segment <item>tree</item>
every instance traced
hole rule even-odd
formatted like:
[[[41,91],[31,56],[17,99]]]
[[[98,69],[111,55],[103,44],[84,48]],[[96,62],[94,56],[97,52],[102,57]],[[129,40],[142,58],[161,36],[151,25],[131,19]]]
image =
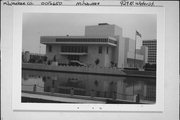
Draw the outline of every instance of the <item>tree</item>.
[[[56,62],[56,54],[53,59],[54,62]]]
[[[47,62],[47,56],[44,56],[44,62]]]
[[[110,63],[111,63],[111,67],[116,67],[116,62],[115,64],[112,60]]]
[[[100,61],[99,59],[96,59],[95,62],[96,65],[98,65]]]
[[[94,83],[96,87],[99,85],[99,84],[97,80],[95,80]]]

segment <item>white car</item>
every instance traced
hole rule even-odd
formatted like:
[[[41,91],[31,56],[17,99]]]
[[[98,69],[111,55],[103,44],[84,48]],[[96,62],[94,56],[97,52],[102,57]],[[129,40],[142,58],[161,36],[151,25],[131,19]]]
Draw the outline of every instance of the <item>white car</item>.
[[[83,66],[87,67],[87,65],[83,63],[82,63],[79,61],[75,60],[71,60],[69,63],[70,66]]]

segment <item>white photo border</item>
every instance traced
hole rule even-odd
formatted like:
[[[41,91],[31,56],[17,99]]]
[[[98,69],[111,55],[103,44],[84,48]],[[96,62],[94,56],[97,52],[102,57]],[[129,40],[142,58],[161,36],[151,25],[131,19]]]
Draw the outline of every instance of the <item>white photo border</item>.
[[[84,6],[63,6],[59,7],[29,6],[31,7],[23,6],[15,6],[13,12],[14,10],[13,17],[13,58],[12,56],[13,62],[13,78],[12,83],[13,81],[12,90],[12,109],[15,110],[33,110],[62,111],[132,111],[136,112],[141,111],[153,111],[162,112],[164,109],[164,70],[165,60],[164,62],[165,56],[165,20],[165,11],[163,7],[131,7],[105,6],[107,7],[99,6],[94,6],[90,7]],[[156,14],[157,16],[157,58],[156,91],[156,103],[154,104],[84,104],[50,103],[22,103],[21,100],[21,66],[22,38],[22,29],[23,13],[80,13],[103,14]]]

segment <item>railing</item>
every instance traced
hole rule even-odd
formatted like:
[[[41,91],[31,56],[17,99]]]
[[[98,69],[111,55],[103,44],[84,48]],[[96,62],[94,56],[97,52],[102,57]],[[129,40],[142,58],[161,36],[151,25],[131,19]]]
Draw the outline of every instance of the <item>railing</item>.
[[[62,86],[55,88],[50,87],[46,87],[40,86],[36,84],[32,85],[28,85],[22,84],[22,86],[31,86],[32,88],[32,92],[35,92],[33,93],[40,92],[36,89],[39,88],[43,88],[44,90],[44,92],[48,92],[53,94],[54,93],[70,95],[71,97],[84,96],[91,98],[95,98],[110,99],[114,100],[129,101],[133,102],[140,103],[140,100],[144,100],[148,101],[155,102],[156,98],[151,96],[134,95],[130,95],[119,93],[115,91],[109,91],[111,92],[105,91],[98,91],[91,89],[93,90],[86,90],[81,88],[67,87]]]

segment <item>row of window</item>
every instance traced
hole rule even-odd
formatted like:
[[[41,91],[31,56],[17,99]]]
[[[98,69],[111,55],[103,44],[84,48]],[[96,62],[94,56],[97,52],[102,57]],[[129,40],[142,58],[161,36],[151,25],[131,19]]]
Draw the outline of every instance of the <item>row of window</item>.
[[[69,55],[68,58],[68,60],[75,60],[79,61],[80,59],[81,58],[77,55]]]
[[[148,60],[148,62],[156,62],[156,60]]]
[[[157,56],[155,55],[148,55],[149,58],[155,58]]]
[[[158,51],[154,50],[148,50],[148,53],[156,53]]]
[[[152,57],[155,58],[156,56],[157,55],[149,54],[148,57]]]
[[[156,49],[149,49],[148,52],[156,52]]]
[[[156,57],[156,55],[148,55],[148,58],[155,59]]]
[[[143,43],[143,45],[155,45],[157,44],[153,42],[151,43]]]
[[[156,58],[154,57],[149,57],[148,60],[156,60]]]
[[[102,46],[99,46],[98,51],[99,54],[102,54]],[[106,54],[110,53],[109,52],[109,47],[107,45],[106,50]]]
[[[155,43],[150,44],[152,43],[143,43],[143,45],[148,46],[157,46],[157,44]]]
[[[148,63],[156,63],[156,61],[154,60],[148,60]]]
[[[56,42],[108,42],[108,39],[92,39],[94,38],[88,39],[90,38],[82,39],[73,38],[69,39],[56,39]]]
[[[158,42],[156,41],[143,41],[143,44],[156,44]]]
[[[156,60],[156,57],[148,57],[148,60]]]
[[[148,46],[146,47],[154,46],[158,46],[155,44],[143,44],[143,46]]]
[[[74,38],[72,39],[56,39],[56,42],[109,42],[110,43],[117,44],[117,41],[116,41],[109,39],[96,39],[98,38],[94,39],[93,38],[89,39],[91,38],[81,39]]]
[[[156,49],[156,46],[148,46],[147,45],[148,49],[154,49],[152,48]]]
[[[61,52],[66,52],[81,53],[88,53],[88,47],[86,46],[61,46]],[[99,46],[98,49],[98,53],[101,54],[102,54],[103,50],[102,52],[103,47],[101,46]],[[48,51],[51,52],[52,52],[52,47],[50,44],[48,47]],[[106,50],[106,54],[110,53],[109,52],[109,48],[107,45]]]
[[[156,59],[148,59],[148,61],[156,61]]]
[[[155,44],[143,44],[143,45],[148,47],[153,46],[158,46]]]
[[[80,53],[87,53],[88,51],[88,47],[86,46],[62,46],[61,48],[61,52],[67,52]]]
[[[156,51],[158,49],[155,47],[148,47],[148,51]]]
[[[152,52],[148,52],[148,55],[156,56],[156,53]]]
[[[148,58],[148,62],[156,62],[156,59],[152,60],[154,59],[149,60]]]

